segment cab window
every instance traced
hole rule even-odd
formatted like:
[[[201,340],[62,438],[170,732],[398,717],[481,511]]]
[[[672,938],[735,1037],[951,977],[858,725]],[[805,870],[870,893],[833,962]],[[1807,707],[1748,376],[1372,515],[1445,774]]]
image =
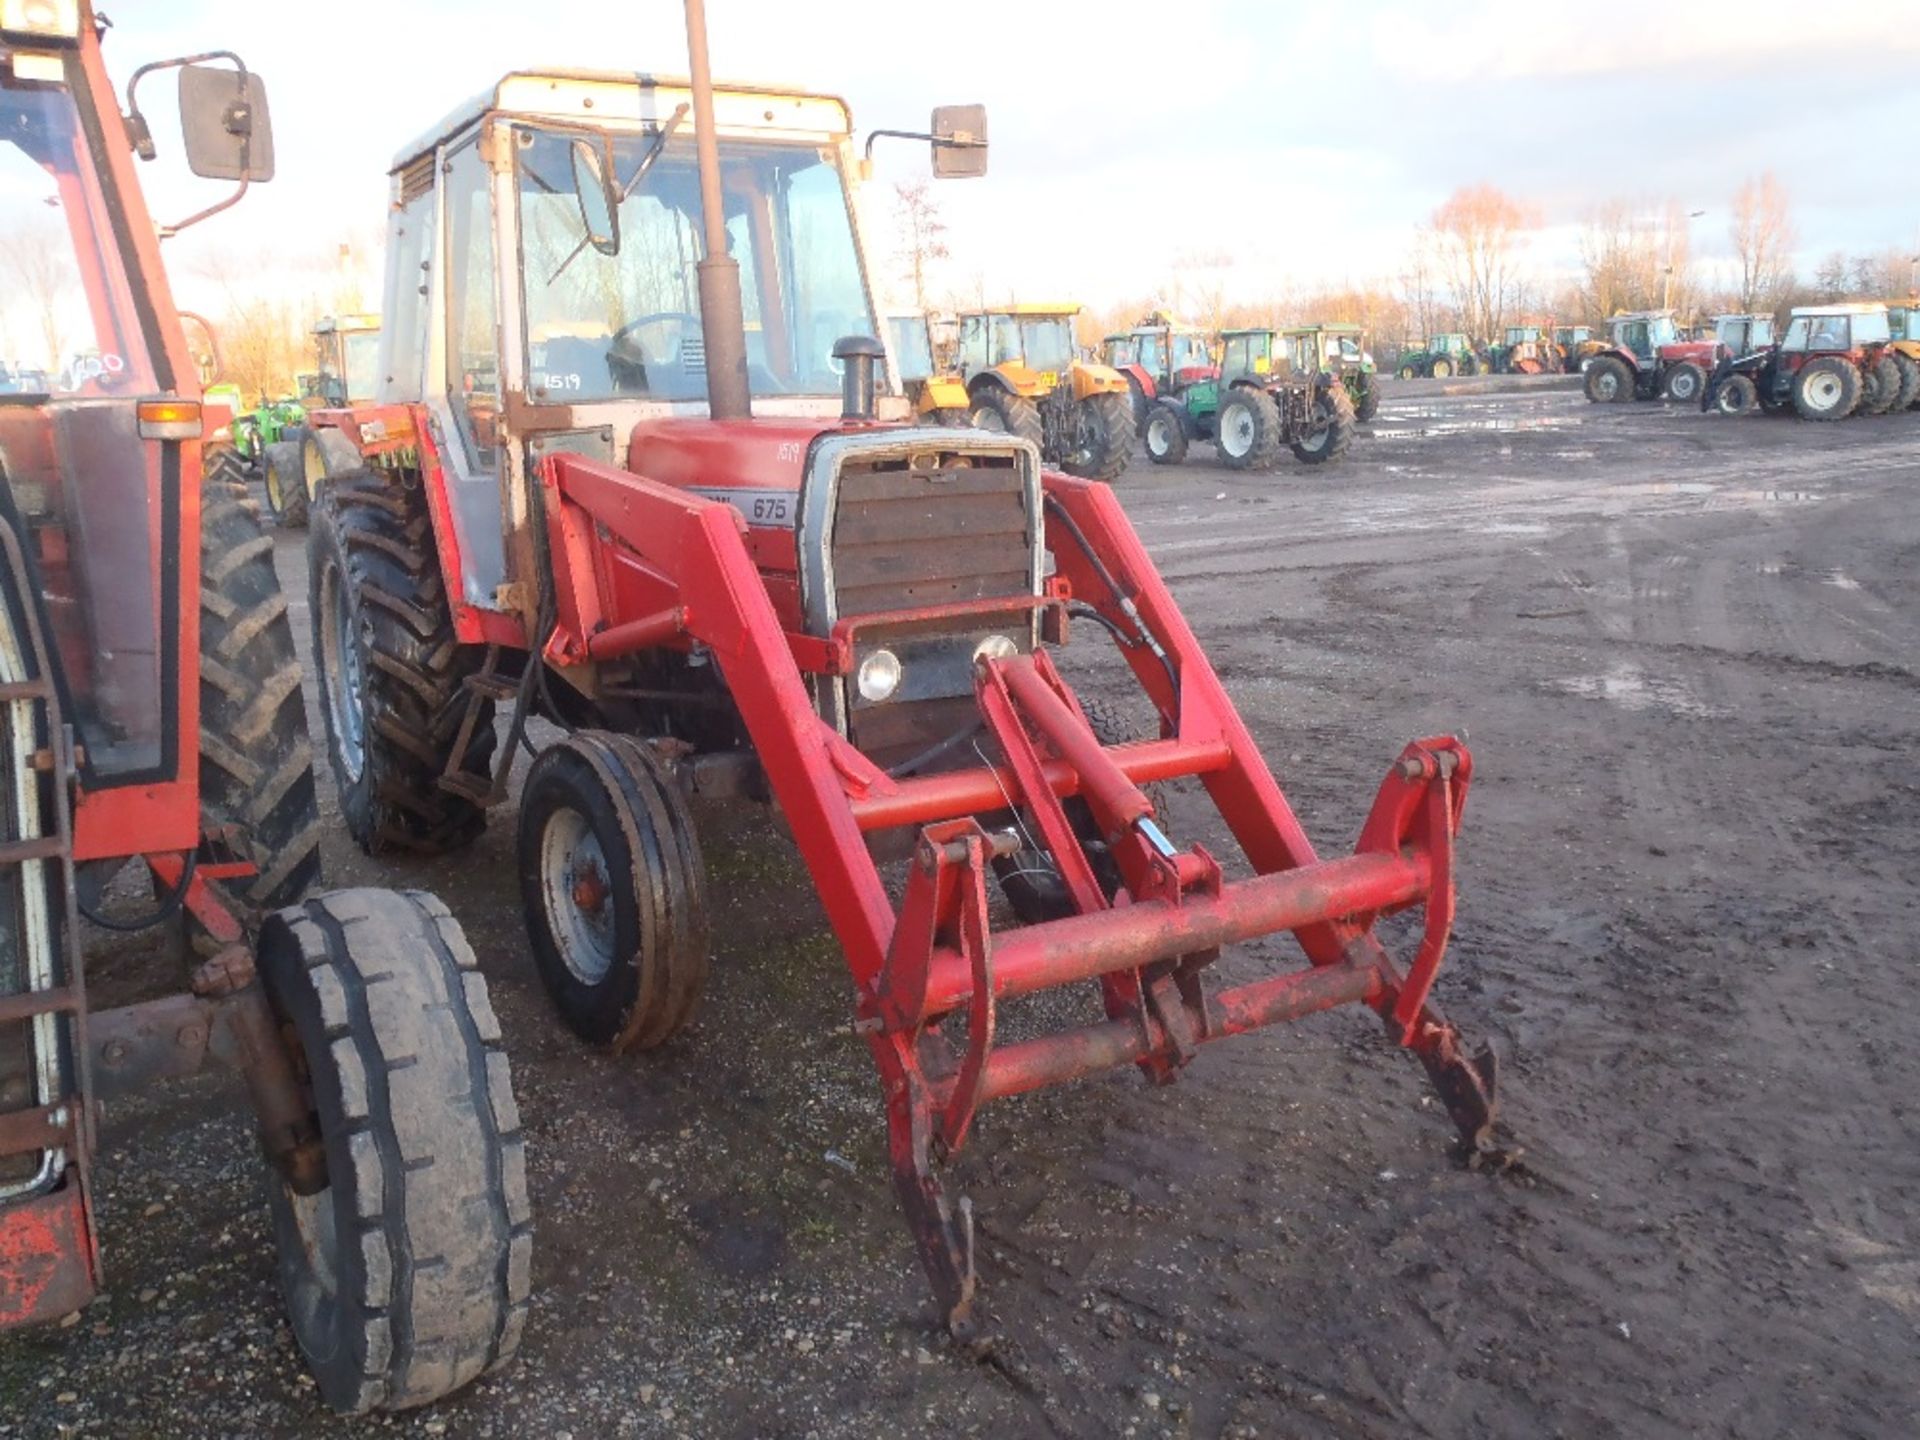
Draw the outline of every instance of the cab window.
[[[495,468],[498,418],[500,411],[496,339],[495,261],[491,223],[489,172],[480,159],[477,143],[470,142],[448,156],[445,178],[447,293],[447,385],[449,401],[468,461],[478,470]]]

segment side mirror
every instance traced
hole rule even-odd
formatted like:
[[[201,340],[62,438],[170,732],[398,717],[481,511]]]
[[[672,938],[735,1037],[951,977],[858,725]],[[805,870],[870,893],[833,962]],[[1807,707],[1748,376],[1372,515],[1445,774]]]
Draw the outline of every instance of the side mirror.
[[[188,64],[182,66],[179,81],[180,119],[189,168],[199,177],[257,183],[270,181],[274,174],[274,153],[266,92],[262,77],[252,72]]]
[[[987,113],[984,105],[937,106],[932,113],[931,140],[932,171],[936,178],[970,178],[986,175],[988,159]]]
[[[573,180],[581,218],[587,241],[601,254],[610,256],[618,254],[620,246],[618,202],[609,151],[585,138],[576,138],[571,145]]]

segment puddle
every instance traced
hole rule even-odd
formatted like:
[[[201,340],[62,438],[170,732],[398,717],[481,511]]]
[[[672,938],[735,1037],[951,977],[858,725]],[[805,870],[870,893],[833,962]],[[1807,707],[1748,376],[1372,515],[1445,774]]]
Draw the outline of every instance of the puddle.
[[[1430,413],[1397,411],[1394,418],[1419,422],[1412,424],[1373,425],[1371,433],[1377,439],[1428,438],[1485,432],[1522,432],[1564,429],[1582,425],[1583,417],[1567,415],[1520,417],[1461,418],[1449,412],[1435,410]]]
[[[1858,591],[1862,589],[1861,583],[1841,569],[1832,569],[1809,571],[1790,561],[1774,560],[1764,560],[1756,563],[1756,573],[1764,576],[1806,580],[1847,591]]]
[[[1550,533],[1551,527],[1543,523],[1495,521],[1470,527],[1476,533],[1499,535],[1542,535]]]
[[[1697,698],[1682,684],[1676,681],[1646,674],[1638,666],[1622,662],[1603,674],[1567,677],[1547,682],[1549,688],[1582,698],[1602,700],[1628,710],[1639,712],[1659,710],[1690,718],[1713,718],[1722,713]]]
[[[1843,571],[1835,570],[1824,574],[1820,578],[1821,583],[1845,590],[1852,591],[1857,591],[1861,589],[1861,584]]]
[[[1664,496],[1669,495],[1688,495],[1709,496],[1720,502],[1751,505],[1809,503],[1821,501],[1825,496],[1816,492],[1779,490],[1735,489],[1724,488],[1707,482],[1663,481],[1616,487],[1614,493]]]

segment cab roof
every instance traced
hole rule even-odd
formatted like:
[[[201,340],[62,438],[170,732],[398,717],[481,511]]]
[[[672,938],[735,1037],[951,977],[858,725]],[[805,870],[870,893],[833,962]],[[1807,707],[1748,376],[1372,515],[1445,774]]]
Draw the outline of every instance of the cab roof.
[[[1815,317],[1869,315],[1886,312],[1887,306],[1882,302],[1850,302],[1837,304],[1795,307],[1789,313],[1794,317]]]
[[[1065,304],[1032,302],[986,307],[965,312],[963,314],[992,316],[1005,315],[1020,317],[1069,317],[1079,314],[1082,308],[1079,304]]]
[[[1359,335],[1364,328],[1357,323],[1347,322],[1315,322],[1286,327],[1279,332],[1285,335],[1320,333],[1347,334]]]
[[[691,102],[690,80],[647,73],[557,68],[513,71],[454,109],[395,154],[391,169],[397,173],[495,111],[580,124],[664,122],[681,103]],[[852,129],[851,112],[842,98],[776,85],[743,85],[714,82],[715,127],[722,132],[800,135],[832,142],[850,137]]]
[[[314,323],[313,333],[378,331],[381,327],[381,317],[377,314],[360,313],[325,316]]]
[[[1628,312],[1615,312],[1609,319],[1614,320],[1648,320],[1662,318],[1674,318],[1678,315],[1675,309],[1656,309]]]

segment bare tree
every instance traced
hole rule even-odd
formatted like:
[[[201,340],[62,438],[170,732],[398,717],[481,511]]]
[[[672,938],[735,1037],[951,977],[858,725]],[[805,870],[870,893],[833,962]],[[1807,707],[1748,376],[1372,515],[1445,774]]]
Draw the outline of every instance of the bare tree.
[[[1423,226],[1416,231],[1405,269],[1399,278],[1399,290],[1405,318],[1402,328],[1408,331],[1401,339],[1428,339],[1445,328],[1438,324],[1435,266],[1436,241],[1432,231]]]
[[[1691,258],[1687,214],[1676,201],[1656,202],[1615,197],[1586,212],[1578,244],[1583,269],[1582,304],[1588,314],[1600,320],[1622,311],[1673,308],[1687,314],[1698,299]]]
[[[1431,224],[1439,266],[1463,312],[1468,329],[1480,338],[1499,335],[1519,281],[1519,256],[1527,235],[1539,223],[1532,210],[1489,183],[1457,189],[1433,214]]]
[[[1215,334],[1222,327],[1228,306],[1227,297],[1235,264],[1234,255],[1224,250],[1184,251],[1175,256],[1172,305],[1176,314]]]
[[[0,236],[0,258],[14,282],[11,297],[20,300],[40,334],[45,368],[51,372],[62,367],[70,303],[78,288],[78,277],[68,237],[53,225],[28,225]]]
[[[928,310],[927,286],[929,268],[950,257],[945,238],[947,229],[927,179],[896,183],[895,190],[901,225],[901,245],[898,256],[911,283],[915,306],[921,314]]]
[[[1827,254],[1820,262],[1815,271],[1813,283],[1817,298],[1820,303],[1833,303],[1845,299],[1849,288],[1849,266],[1847,258],[1842,252],[1835,250]]]
[[[1785,190],[1770,170],[1757,177],[1749,177],[1734,194],[1729,230],[1739,270],[1737,308],[1744,313],[1776,310],[1794,287],[1790,256],[1797,239]]]

